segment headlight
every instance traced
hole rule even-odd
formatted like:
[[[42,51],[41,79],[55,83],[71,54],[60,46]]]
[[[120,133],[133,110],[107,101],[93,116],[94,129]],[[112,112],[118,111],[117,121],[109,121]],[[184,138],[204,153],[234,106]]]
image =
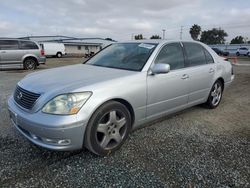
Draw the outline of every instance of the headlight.
[[[76,114],[90,97],[93,94],[90,92],[84,92],[80,93],[73,93],[63,94],[58,96],[54,98],[50,101],[43,107],[42,112],[51,114],[66,115]]]

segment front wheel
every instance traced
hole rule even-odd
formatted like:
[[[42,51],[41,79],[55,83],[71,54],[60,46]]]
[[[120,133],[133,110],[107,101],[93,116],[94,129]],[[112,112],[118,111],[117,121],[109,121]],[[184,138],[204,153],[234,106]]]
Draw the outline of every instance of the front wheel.
[[[92,152],[98,155],[104,156],[114,152],[115,151],[120,148],[127,138],[129,133],[131,129],[131,117],[130,113],[126,107],[122,104],[118,102],[114,101],[110,101],[101,106],[92,116],[89,122],[85,132],[85,141],[84,145]]]
[[[240,56],[240,53],[238,52],[235,54],[238,56]]]
[[[216,108],[219,104],[221,100],[222,96],[223,90],[222,82],[218,80],[218,81],[215,82],[210,92],[208,99],[206,103],[206,106],[211,109],[212,109]]]

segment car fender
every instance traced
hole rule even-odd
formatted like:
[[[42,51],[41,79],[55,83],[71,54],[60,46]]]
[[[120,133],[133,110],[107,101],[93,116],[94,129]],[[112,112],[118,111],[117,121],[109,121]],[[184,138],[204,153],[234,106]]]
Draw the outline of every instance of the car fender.
[[[39,58],[37,58],[39,57],[34,54],[25,54],[22,58],[22,62],[24,62],[24,61],[27,57],[31,57],[36,59],[38,61]]]

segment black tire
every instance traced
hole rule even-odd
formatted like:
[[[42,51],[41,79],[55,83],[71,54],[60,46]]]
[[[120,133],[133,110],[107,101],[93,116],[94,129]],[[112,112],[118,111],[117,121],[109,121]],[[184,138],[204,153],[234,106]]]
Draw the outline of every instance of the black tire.
[[[210,92],[207,100],[205,104],[206,107],[212,109],[216,108],[220,103],[222,98],[223,90],[223,85],[221,81],[219,80],[217,80],[214,84]],[[219,87],[221,89],[215,89]],[[217,95],[217,99],[215,99],[216,97]]]
[[[62,57],[62,53],[61,52],[57,52],[56,56],[57,58],[61,58]]]
[[[37,63],[35,59],[31,58],[26,58],[28,59],[25,59],[23,63],[24,67],[24,69],[28,70],[32,70],[36,69],[37,65]]]
[[[103,156],[109,155],[115,151],[120,148],[127,138],[129,133],[131,129],[131,117],[130,113],[126,107],[122,104],[115,101],[111,101],[104,104],[95,111],[90,120],[86,128],[84,139],[84,145],[92,152],[98,155]],[[115,112],[115,119],[112,117]]]
[[[238,52],[235,54],[238,56],[240,56],[240,53]]]

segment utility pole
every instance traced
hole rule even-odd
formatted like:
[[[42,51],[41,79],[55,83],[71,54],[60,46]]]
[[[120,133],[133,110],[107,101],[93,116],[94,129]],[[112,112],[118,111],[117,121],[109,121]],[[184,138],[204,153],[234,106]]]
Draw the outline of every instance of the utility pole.
[[[180,35],[180,40],[182,40],[183,30],[183,26],[181,26]]]
[[[163,34],[163,40],[165,40],[165,31],[167,30],[163,29],[162,28]]]

